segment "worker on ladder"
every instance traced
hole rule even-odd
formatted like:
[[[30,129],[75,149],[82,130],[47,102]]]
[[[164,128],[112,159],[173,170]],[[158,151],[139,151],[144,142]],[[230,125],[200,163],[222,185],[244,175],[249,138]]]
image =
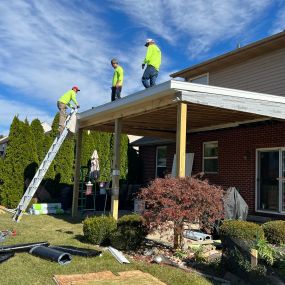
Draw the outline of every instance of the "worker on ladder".
[[[63,131],[65,122],[67,116],[66,112],[67,106],[74,109],[80,107],[76,99],[77,92],[81,90],[76,86],[75,85],[72,89],[68,91],[58,99],[57,104],[57,106],[60,112],[59,123],[59,129],[60,135]],[[71,103],[72,100],[73,102],[76,106],[73,106]]]

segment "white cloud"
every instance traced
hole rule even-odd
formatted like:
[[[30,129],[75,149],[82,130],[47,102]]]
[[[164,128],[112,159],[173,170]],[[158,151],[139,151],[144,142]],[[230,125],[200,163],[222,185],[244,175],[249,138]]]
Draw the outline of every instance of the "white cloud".
[[[213,0],[206,1],[204,0],[194,0],[190,1],[178,0],[170,0],[166,1],[160,0],[149,2],[128,0],[124,0],[118,5],[113,8],[118,9],[125,13],[135,22],[157,36],[166,40],[171,44],[177,46],[181,43],[187,47],[191,57],[194,57],[209,50],[214,44],[232,38],[248,28],[249,24],[260,17],[266,8],[271,4],[271,0],[254,0],[250,1],[244,0],[233,0],[229,1]]]
[[[285,7],[282,7],[278,12],[278,13],[275,19],[274,20],[273,28],[272,29],[272,34],[281,32],[285,30]]]
[[[132,46],[125,45],[124,48],[118,48],[118,43],[114,41],[113,27],[108,22],[104,22],[101,8],[94,2],[85,1],[81,7],[76,6],[73,1],[53,1],[43,0],[9,1],[0,1],[0,67],[1,71],[0,84],[4,85],[21,95],[16,105],[20,106],[22,102],[33,102],[34,107],[26,108],[28,104],[22,103],[26,109],[34,113],[35,106],[41,106],[37,111],[39,115],[44,117],[47,112],[52,116],[57,112],[56,101],[61,95],[74,85],[78,85],[81,89],[78,98],[82,110],[110,101],[110,89],[113,70],[110,64],[110,59],[119,53],[119,57],[125,69],[125,78],[124,95],[128,94],[143,88],[140,79],[142,74],[141,63],[145,54],[145,47],[136,44]],[[8,107],[9,120],[5,120],[5,128],[9,128],[10,120],[18,109]]]
[[[0,65],[2,71],[0,82],[4,84],[20,90],[28,97],[32,97],[36,100],[41,100],[49,104],[55,104],[57,98],[74,84],[80,85],[82,92],[81,97],[89,101],[94,95],[94,103],[108,100],[103,96],[107,89],[109,72],[109,60],[112,48],[107,44],[110,39],[108,26],[98,18],[94,16],[97,12],[94,4],[88,11],[75,9],[69,1],[0,1],[0,37],[1,43],[0,54],[2,59]],[[88,104],[83,102],[82,106],[87,108]]]
[[[0,97],[0,104],[1,108],[0,117],[0,134],[8,135],[9,131],[10,124],[12,121],[15,115],[18,115],[19,119],[24,120],[27,118],[30,123],[33,119],[39,118],[38,119],[43,122],[43,121],[51,123],[53,119],[53,118],[49,113],[42,110],[40,110],[36,107],[29,104],[24,104],[24,103],[13,100],[8,100],[1,96]]]

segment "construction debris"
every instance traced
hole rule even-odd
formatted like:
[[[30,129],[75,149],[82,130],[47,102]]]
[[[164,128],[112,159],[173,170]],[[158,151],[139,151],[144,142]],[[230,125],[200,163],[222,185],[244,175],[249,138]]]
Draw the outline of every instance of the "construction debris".
[[[130,263],[122,253],[123,252],[118,251],[118,250],[110,246],[109,245],[108,249],[111,254],[122,264],[126,263]]]
[[[50,244],[46,242],[39,242],[37,243],[32,243],[20,244],[4,246],[0,246],[0,253],[11,252],[26,252],[30,250],[32,248],[40,245],[43,246],[47,246]]]
[[[0,253],[0,263],[1,263],[9,259],[15,255],[15,253],[13,252],[8,252],[4,253]]]
[[[56,250],[48,247],[42,246],[35,246],[37,247],[33,247],[29,252],[31,254],[37,256],[54,261],[61,265],[65,265],[70,263],[72,259],[72,256],[68,253]]]
[[[3,230],[5,231],[0,231],[0,242],[4,242],[9,236],[14,236],[16,235],[16,231],[14,230]]]
[[[102,253],[103,252],[92,249],[81,248],[70,246],[50,246],[50,248],[61,251],[74,255],[85,257],[91,257],[100,256]]]
[[[61,203],[37,203],[33,204],[29,211],[29,213],[34,215],[51,214],[62,214],[64,213],[64,209],[63,211],[62,207]]]
[[[137,284],[160,285],[167,285],[148,273],[145,273],[139,270],[133,270],[131,271],[119,272],[118,275],[114,275],[112,272],[108,271],[99,272],[95,273],[80,274],[66,275],[55,275],[53,278],[57,285],[64,285],[79,284],[83,285],[92,284],[99,284],[97,285],[104,284],[121,284],[130,285]]]
[[[200,232],[189,230],[185,230],[183,234],[184,236],[184,237],[197,241],[199,241],[212,240],[212,239],[211,235],[205,234]]]

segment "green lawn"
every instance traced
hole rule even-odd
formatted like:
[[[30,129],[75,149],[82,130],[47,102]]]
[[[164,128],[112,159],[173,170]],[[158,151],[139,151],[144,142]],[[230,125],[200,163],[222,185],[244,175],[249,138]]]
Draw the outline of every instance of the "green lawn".
[[[48,261],[31,255],[27,253],[18,253],[12,258],[0,265],[0,284],[18,285],[23,284],[55,284],[52,279],[53,275],[96,272],[109,270],[115,273],[128,270],[140,270],[151,274],[167,284],[173,285],[178,284],[192,285],[199,284],[215,284],[208,280],[193,274],[187,273],[179,269],[153,264],[149,264],[141,262],[134,262],[130,260],[132,264],[124,265],[119,264],[109,252],[104,252],[101,257],[87,258],[73,256],[72,263],[62,266],[54,262]],[[0,230],[15,229],[17,233],[16,237],[9,237],[5,243],[1,243],[0,245],[46,241],[53,245],[70,245],[74,246],[98,249],[94,246],[81,242],[82,232],[82,225],[80,221],[74,221],[67,217],[60,216],[56,217],[50,216],[24,216],[19,224],[12,221],[11,214],[0,214]]]

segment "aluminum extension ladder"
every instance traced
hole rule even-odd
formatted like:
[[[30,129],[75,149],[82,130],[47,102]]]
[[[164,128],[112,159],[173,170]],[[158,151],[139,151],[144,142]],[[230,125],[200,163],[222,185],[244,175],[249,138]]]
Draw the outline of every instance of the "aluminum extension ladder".
[[[63,132],[58,136],[55,139],[44,159],[41,164],[27,189],[19,203],[15,211],[13,218],[14,221],[19,222],[23,214],[27,208],[29,204],[37,190],[41,182],[50,166],[61,146],[67,135],[69,131],[75,132],[76,117],[77,109],[75,109],[67,116]]]

